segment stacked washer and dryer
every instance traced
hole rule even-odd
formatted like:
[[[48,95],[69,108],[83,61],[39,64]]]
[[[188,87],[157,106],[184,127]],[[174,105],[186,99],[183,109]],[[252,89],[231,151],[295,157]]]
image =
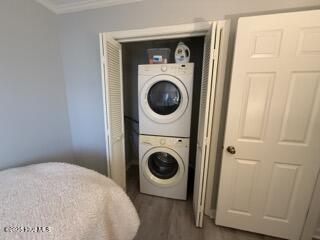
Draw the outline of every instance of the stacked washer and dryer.
[[[191,120],[194,67],[194,63],[188,63],[184,64],[159,64],[139,65],[138,74],[139,114],[139,161],[140,191],[147,194],[183,200],[187,198],[188,167],[189,163],[189,151]]]

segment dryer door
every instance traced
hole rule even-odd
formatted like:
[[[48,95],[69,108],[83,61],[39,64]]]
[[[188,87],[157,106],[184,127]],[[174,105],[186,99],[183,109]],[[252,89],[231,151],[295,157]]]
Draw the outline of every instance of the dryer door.
[[[154,121],[161,123],[168,123],[172,122],[176,120],[183,115],[188,105],[189,99],[187,91],[183,83],[178,79],[170,75],[159,75],[154,77],[147,81],[142,90],[140,99],[140,103],[143,110],[148,117]]]
[[[153,184],[163,187],[168,186],[172,186],[179,183],[185,172],[185,169],[182,158],[174,151],[168,148],[162,147],[157,147],[149,150],[144,156],[142,161],[143,167],[143,172],[146,178]]]

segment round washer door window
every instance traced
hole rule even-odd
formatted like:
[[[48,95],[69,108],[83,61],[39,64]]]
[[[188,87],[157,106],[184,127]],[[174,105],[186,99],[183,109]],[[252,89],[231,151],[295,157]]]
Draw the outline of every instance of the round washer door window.
[[[181,94],[178,88],[174,83],[164,80],[163,80],[154,84],[150,89],[148,93],[148,103],[151,109],[156,113],[160,115],[168,115],[174,113],[178,108],[180,104],[181,100]]]
[[[147,117],[156,122],[161,123],[169,123],[174,121],[181,117],[184,113],[188,105],[189,98],[188,93],[185,86],[179,79],[174,77],[170,75],[157,75],[146,82],[143,87],[140,93],[140,105]]]
[[[153,184],[158,186],[165,187],[173,186],[180,182],[185,172],[184,164],[182,158],[173,150],[169,148],[165,147],[155,147],[146,152],[142,160],[141,165],[144,176]]]
[[[177,161],[173,156],[166,152],[155,152],[149,156],[148,162],[148,166],[151,173],[160,179],[169,179],[175,176],[179,168],[178,162]]]

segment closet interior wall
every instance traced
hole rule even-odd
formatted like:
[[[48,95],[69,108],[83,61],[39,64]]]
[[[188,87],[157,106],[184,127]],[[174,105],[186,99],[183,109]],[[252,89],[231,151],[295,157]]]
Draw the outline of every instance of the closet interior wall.
[[[195,163],[197,140],[198,119],[199,113],[199,103],[201,86],[203,51],[204,37],[194,37],[178,39],[155,40],[135,42],[122,43],[123,80],[124,111],[125,119],[125,133],[126,155],[126,161],[127,169],[133,164],[137,165],[139,161],[138,158],[138,149],[139,145],[138,136],[139,131],[138,98],[138,64],[148,64],[147,49],[152,48],[170,48],[171,50],[170,57],[167,63],[174,63],[174,53],[177,46],[180,41],[184,42],[190,49],[191,55],[190,62],[195,63],[193,93],[191,129],[190,146],[190,167],[194,169]]]

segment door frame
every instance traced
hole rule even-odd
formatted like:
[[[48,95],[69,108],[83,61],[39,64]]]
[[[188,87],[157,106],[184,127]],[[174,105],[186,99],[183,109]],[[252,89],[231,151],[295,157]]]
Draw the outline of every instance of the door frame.
[[[106,32],[99,33],[100,45],[100,52],[102,48],[102,41],[103,35],[107,35],[115,40],[120,43],[137,42],[142,41],[181,38],[193,37],[200,36],[205,36],[210,28],[214,20],[208,21],[191,23],[174,25],[162,26],[138,29]],[[107,166],[108,176],[110,176],[110,162],[108,156],[108,133],[105,127],[106,150]],[[212,179],[207,177],[207,186],[212,186],[212,182],[214,181],[213,176]],[[102,89],[103,93],[103,97],[105,98],[104,86]],[[106,109],[106,101],[103,102],[104,109]],[[101,67],[103,67],[103,58],[101,58]],[[219,21],[227,21],[225,20],[216,20]],[[102,81],[103,86],[105,81]],[[103,75],[101,79],[104,79]],[[211,198],[209,201],[211,202]]]
[[[204,22],[200,22],[184,24],[165,26],[154,27],[138,29],[107,32],[107,34],[114,39],[121,43],[129,42],[133,42],[153,40],[180,38],[200,36],[204,36],[209,29],[213,21],[208,21]]]

